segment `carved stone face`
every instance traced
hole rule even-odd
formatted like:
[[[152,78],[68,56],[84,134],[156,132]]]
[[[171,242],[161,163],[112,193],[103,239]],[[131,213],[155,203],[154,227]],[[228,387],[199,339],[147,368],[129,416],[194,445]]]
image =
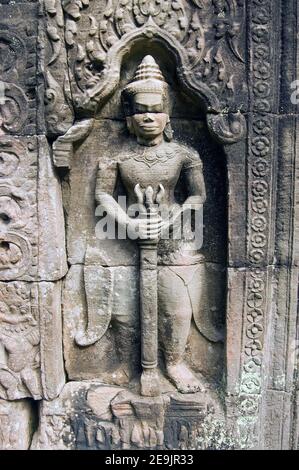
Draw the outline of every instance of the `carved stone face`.
[[[168,86],[157,63],[151,55],[146,55],[138,67],[133,79],[123,90],[122,95],[125,115],[127,116],[127,124],[129,131],[137,137],[137,142],[142,145],[149,146],[159,145],[163,140],[163,135],[165,130],[165,138],[168,142],[172,139],[171,130],[167,132],[166,127],[169,122],[169,115]]]
[[[145,145],[155,145],[159,143],[163,140],[163,133],[166,126],[169,121],[169,115],[163,112],[163,102],[161,94],[147,93],[136,94],[134,101],[134,114],[127,117],[127,124],[130,132],[136,135],[138,143]]]
[[[149,141],[155,140],[159,137],[162,136],[167,123],[169,120],[169,116],[164,113],[158,113],[144,112],[146,113],[135,114],[127,119],[131,120],[130,121],[130,129],[138,138],[142,140]]]

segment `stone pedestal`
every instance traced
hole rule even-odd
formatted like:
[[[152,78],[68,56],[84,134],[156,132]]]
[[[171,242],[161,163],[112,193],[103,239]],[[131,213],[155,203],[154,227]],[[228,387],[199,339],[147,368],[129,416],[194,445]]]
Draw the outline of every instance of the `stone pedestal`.
[[[142,397],[135,392],[94,382],[70,382],[64,388],[59,398],[42,404],[39,427],[33,439],[31,449],[73,449],[82,450],[91,449],[95,450],[140,449],[200,449],[218,447],[218,436],[223,440],[224,418],[219,401],[214,394],[198,393],[191,396],[184,396],[174,391],[163,394],[159,397]]]

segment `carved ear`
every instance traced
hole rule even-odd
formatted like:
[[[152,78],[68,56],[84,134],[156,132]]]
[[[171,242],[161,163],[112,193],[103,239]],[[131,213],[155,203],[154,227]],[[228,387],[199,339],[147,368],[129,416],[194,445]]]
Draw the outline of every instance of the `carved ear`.
[[[173,138],[173,132],[170,121],[169,119],[165,127],[164,132],[164,137],[167,142],[170,142]]]
[[[127,116],[126,119],[127,127],[130,134],[134,134],[134,129],[131,117],[129,116]]]

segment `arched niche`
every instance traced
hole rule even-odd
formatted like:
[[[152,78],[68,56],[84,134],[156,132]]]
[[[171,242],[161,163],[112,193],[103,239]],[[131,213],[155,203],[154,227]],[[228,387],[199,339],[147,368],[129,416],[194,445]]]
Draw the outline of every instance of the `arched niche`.
[[[191,147],[198,152],[203,162],[204,174],[207,192],[207,200],[204,207],[204,241],[202,251],[206,259],[203,281],[205,288],[203,299],[203,309],[215,327],[223,336],[216,341],[210,341],[198,331],[193,321],[186,352],[186,359],[195,371],[202,373],[211,387],[219,388],[224,373],[225,351],[227,237],[227,190],[226,161],[222,146],[212,138],[207,125],[202,99],[195,91],[182,85],[182,81],[177,72],[178,68],[175,55],[159,40],[146,41],[142,39],[136,40],[123,56],[117,88],[103,106],[99,106],[95,114],[92,128],[86,138],[75,143],[72,162],[64,197],[68,207],[67,226],[67,248],[70,266],[70,270],[66,280],[64,298],[66,368],[70,379],[87,379],[107,377],[107,373],[116,365],[118,359],[115,352],[116,335],[109,329],[102,339],[85,348],[79,348],[75,343],[76,333],[86,325],[87,299],[84,290],[84,275],[82,266],[90,260],[92,252],[94,263],[100,266],[100,273],[110,268],[119,268],[123,263],[128,272],[127,277],[132,279],[132,286],[129,290],[133,295],[132,302],[138,303],[138,258],[137,247],[125,241],[116,240],[107,242],[94,239],[94,229],[98,220],[95,216],[95,205],[94,194],[96,173],[99,159],[109,159],[121,152],[124,144],[129,137],[121,104],[121,93],[126,84],[131,80],[139,63],[145,55],[151,54],[159,65],[170,87],[171,115],[171,122],[174,132],[174,139]],[[177,188],[177,199],[183,201],[186,188],[179,182]],[[127,345],[136,349],[138,354],[139,345]],[[117,284],[111,287],[117,291]],[[72,314],[75,308],[77,317]]]
[[[199,78],[193,71],[188,59],[188,53],[182,44],[166,31],[157,26],[150,17],[146,24],[142,27],[126,34],[112,46],[103,62],[96,60],[86,64],[81,61],[76,61],[77,73],[84,76],[84,67],[93,68],[95,65],[95,71],[91,83],[85,83],[86,90],[82,93],[77,87],[73,92],[74,102],[76,114],[79,119],[94,117],[119,87],[119,83],[122,79],[121,74],[122,64],[131,56],[133,51],[152,50],[159,49],[161,55],[169,66],[168,70],[175,70],[176,75],[179,79],[180,87],[190,93],[196,95],[199,106],[206,114],[206,119],[209,130],[214,137],[222,143],[232,143],[238,141],[244,136],[246,125],[244,116],[240,112],[232,113],[227,109],[223,109],[216,93]]]
[[[178,67],[176,58],[172,51],[165,47],[163,43],[155,38],[148,42],[143,38],[139,38],[139,40],[134,42],[128,50],[123,56],[120,68],[118,85],[109,100],[103,106],[99,105],[95,115],[97,117],[114,117],[118,119],[123,116],[123,111],[121,103],[121,93],[123,89],[132,79],[136,68],[146,54],[152,55],[157,62],[169,86],[171,106],[171,117],[182,117],[199,119],[205,122],[204,104],[203,100],[192,90],[187,88],[178,76]]]

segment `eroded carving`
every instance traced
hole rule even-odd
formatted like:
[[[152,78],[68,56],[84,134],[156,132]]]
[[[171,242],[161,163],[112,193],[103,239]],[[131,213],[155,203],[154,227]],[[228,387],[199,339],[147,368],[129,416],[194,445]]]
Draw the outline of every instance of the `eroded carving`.
[[[37,218],[36,185],[37,172],[36,165],[36,147],[33,141],[24,142],[10,138],[2,137],[0,143],[1,168],[0,173],[0,248],[1,257],[0,280],[30,279],[37,274],[37,239]]]
[[[192,395],[187,399],[174,393],[160,397],[141,397],[118,387],[103,386],[90,382],[70,382],[63,390],[59,398],[55,400],[43,403],[39,428],[33,439],[32,449],[97,450],[142,449],[187,449],[194,448],[198,449],[217,448],[217,439],[221,435],[217,433],[217,427],[223,428],[224,421],[217,401],[207,397],[199,398],[198,394]]]
[[[1,87],[1,93],[2,97],[0,103],[0,122],[2,129],[11,133],[16,133],[22,129],[28,117],[28,101],[26,96],[23,90],[19,87],[13,84],[9,83],[2,82]]]
[[[172,135],[169,117],[167,113],[168,97],[167,85],[154,59],[147,55],[138,67],[134,79],[122,92],[128,129],[132,135],[116,160],[99,164],[95,196],[102,209],[125,229],[129,238],[135,233],[140,249],[140,299],[142,364],[141,393],[146,396],[155,396],[160,394],[158,371],[158,336],[163,350],[166,366],[166,374],[181,393],[195,393],[204,387],[183,361],[192,316],[200,332],[210,341],[220,341],[222,335],[212,323],[208,315],[202,314],[205,307],[201,303],[206,281],[205,260],[194,240],[194,233],[186,232],[176,239],[173,235],[168,239],[162,236],[175,228],[187,210],[200,211],[205,200],[205,186],[202,173],[202,163],[195,151],[177,142],[171,142]],[[132,338],[134,321],[129,312],[118,317],[117,312],[112,313],[109,289],[112,281],[102,277],[97,282],[96,290],[97,267],[85,265],[84,276],[88,315],[87,330],[78,334],[75,339],[80,346],[88,346],[101,339],[106,332],[112,315],[114,327],[123,333],[117,340],[118,345],[129,344]],[[113,196],[118,176],[125,187],[129,207],[133,204],[138,206],[139,215],[135,218],[125,213]],[[117,383],[127,383],[130,379],[133,370],[124,361],[109,379]],[[176,203],[174,191],[180,176],[184,180],[188,194],[183,205]],[[104,296],[102,306],[97,300],[101,283]]]
[[[295,80],[295,41],[289,40],[297,15],[295,0],[278,1],[262,0],[47,0],[39,2],[2,1],[0,7],[0,338],[0,448],[40,448],[67,449],[157,449],[290,447],[290,427],[294,430],[292,446],[298,445],[298,413],[296,373],[296,284],[298,276],[296,253],[296,110],[288,94],[290,79]],[[202,249],[191,244],[197,213],[204,209],[205,244]],[[42,399],[39,428],[32,442],[32,401]],[[177,229],[187,212],[188,201],[192,207],[189,230],[176,239]],[[114,239],[98,240],[99,232],[116,218]],[[226,417],[216,411],[217,395],[226,396]],[[65,365],[61,349],[61,306],[64,312]],[[135,217],[117,198],[123,196],[139,210]],[[160,65],[163,75],[152,58],[146,57],[134,76],[138,62],[150,53]],[[224,355],[224,325],[227,321],[226,361]],[[70,382],[64,387],[64,364]],[[171,108],[165,79],[170,84]],[[124,211],[116,214],[118,201]],[[121,90],[125,109],[121,112]]]
[[[64,134],[71,126],[74,119],[69,80],[69,73],[65,48],[64,27],[64,20],[61,2],[57,0],[45,0],[45,33],[43,44],[43,48],[45,45],[45,65],[44,76],[46,85],[45,94],[45,110],[47,131],[49,135],[55,136]]]
[[[0,290],[0,343],[2,351],[2,355],[0,367],[0,397],[4,399],[13,400],[19,399],[27,396],[31,396],[37,400],[41,398],[40,365],[39,346],[40,340],[38,319],[38,306],[37,291],[35,286],[31,286],[24,283],[11,283],[7,284],[1,283]]]
[[[35,87],[37,83],[36,39],[37,31],[37,23],[32,17],[36,12],[36,5],[30,5],[26,9],[24,5],[19,4],[14,7],[11,5],[1,5],[0,45],[1,55],[1,63],[0,108],[0,134],[19,134],[30,135],[34,134],[37,125],[36,112],[36,108],[37,104]]]
[[[0,33],[1,55],[1,62],[0,71],[2,79],[4,80],[7,78],[13,78],[17,81],[20,77],[20,74],[24,71],[26,64],[27,55],[27,51],[23,40],[15,34],[9,33],[11,32],[1,30]]]
[[[270,27],[268,21],[272,9],[271,2],[267,1],[262,4],[254,0],[254,11],[251,28],[252,44],[252,78],[253,84],[251,105],[253,113],[250,123],[249,160],[249,202],[248,235],[247,243],[248,257],[252,267],[248,275],[246,293],[246,317],[243,367],[240,388],[242,415],[249,414],[251,424],[247,429],[253,447],[256,442],[256,427],[261,401],[261,394],[263,382],[263,363],[266,307],[267,303],[267,291],[271,270],[267,266],[269,260],[268,245],[269,247],[271,198],[270,190],[271,182],[271,157],[273,150],[273,119],[265,114],[271,110],[271,90],[273,86],[273,77],[271,73],[271,54],[269,41]],[[248,400],[252,403],[247,409]]]
[[[244,74],[244,60],[240,52],[240,46],[244,41],[243,23],[244,19],[244,3],[233,1],[195,3],[192,8],[183,1],[157,1],[144,2],[140,0],[109,0],[101,10],[96,10],[94,2],[90,1],[82,2],[64,1],[63,6],[65,13],[65,39],[67,44],[72,76],[71,85],[75,108],[82,114],[89,117],[98,111],[114,92],[118,84],[123,56],[136,45],[149,42],[161,44],[174,56],[177,63],[177,75],[183,86],[199,95],[203,109],[219,113],[240,110],[246,106],[242,103],[240,107],[235,107],[234,98],[237,93],[244,96],[244,90],[240,90],[239,74]],[[222,142],[233,143],[244,136],[244,119],[239,115],[232,116],[233,124],[225,122],[222,113],[217,119],[217,125],[212,122],[217,118],[211,116],[208,122],[214,135],[219,131],[218,139]],[[54,43],[58,44],[59,40],[55,30],[51,31]]]
[[[240,52],[240,39],[243,35],[244,7],[242,2],[229,1],[196,3],[191,12],[184,1],[174,1],[163,0],[162,2],[137,0],[109,0],[101,12],[94,11],[93,2],[82,3],[78,2],[64,2],[64,9],[68,16],[66,24],[68,46],[73,47],[78,41],[80,29],[86,27],[86,22],[90,21],[90,29],[85,43],[79,42],[76,61],[82,72],[77,74],[77,84],[82,91],[93,86],[102,79],[101,74],[107,63],[106,57],[109,50],[120,42],[125,42],[126,36],[147,25],[149,38],[159,34],[160,27],[168,33],[171,42],[177,41],[184,44],[184,67],[192,69],[193,75],[209,85],[215,91],[230,101],[235,90],[237,81],[233,70],[231,54],[236,62],[244,63],[244,60]],[[88,20],[84,11],[85,6],[88,13]]]
[[[0,399],[0,446],[1,450],[27,450],[30,445],[33,431],[31,425],[32,421],[31,417],[32,411],[32,407],[30,401],[25,399],[12,402]]]

